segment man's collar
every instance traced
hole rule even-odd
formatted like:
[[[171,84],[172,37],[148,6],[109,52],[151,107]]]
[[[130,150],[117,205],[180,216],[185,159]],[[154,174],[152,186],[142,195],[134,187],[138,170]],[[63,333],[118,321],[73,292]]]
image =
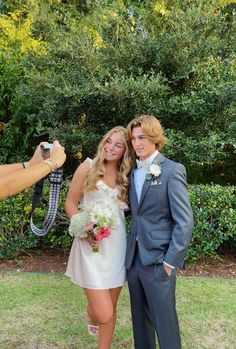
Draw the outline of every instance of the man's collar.
[[[157,149],[155,152],[146,159],[145,160],[150,166],[154,160],[157,156],[159,152]]]

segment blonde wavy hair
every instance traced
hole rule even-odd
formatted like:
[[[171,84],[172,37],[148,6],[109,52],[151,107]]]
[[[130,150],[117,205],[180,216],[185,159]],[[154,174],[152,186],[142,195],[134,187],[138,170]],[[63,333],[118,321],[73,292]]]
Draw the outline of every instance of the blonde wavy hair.
[[[132,120],[130,122],[127,127],[128,137],[130,141],[132,138],[132,132],[133,128],[137,127],[141,127],[143,131],[147,136],[147,137],[151,142],[155,144],[156,147],[159,151],[163,149],[163,148],[166,143],[166,138],[164,135],[164,131],[158,119],[151,115],[150,115],[143,114],[136,117]]]
[[[125,151],[118,164],[117,180],[118,192],[118,199],[123,202],[127,203],[128,199],[129,174],[131,170],[132,166],[132,159],[130,150],[128,144],[127,130],[121,126],[116,126],[106,133],[102,140],[98,146],[97,152],[95,157],[86,177],[83,188],[85,192],[91,190],[95,190],[97,189],[96,185],[98,180],[102,179],[105,173],[105,165],[106,163],[104,149],[104,145],[107,140],[111,135],[111,134],[115,132],[119,132],[122,136],[125,148]]]

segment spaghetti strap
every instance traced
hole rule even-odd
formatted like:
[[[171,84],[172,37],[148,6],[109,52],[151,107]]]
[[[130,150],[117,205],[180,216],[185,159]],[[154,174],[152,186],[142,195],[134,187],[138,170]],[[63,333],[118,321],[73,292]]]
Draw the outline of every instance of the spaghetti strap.
[[[90,158],[88,157],[84,160],[90,164],[90,168],[91,167],[93,160]]]

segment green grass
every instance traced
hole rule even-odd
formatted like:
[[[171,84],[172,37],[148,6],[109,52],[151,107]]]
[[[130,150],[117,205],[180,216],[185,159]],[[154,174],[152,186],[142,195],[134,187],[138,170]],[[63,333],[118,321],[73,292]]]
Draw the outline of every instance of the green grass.
[[[85,309],[86,301],[83,291],[62,274],[0,273],[0,349],[7,349],[49,349],[53,348],[76,349],[96,349],[96,340],[88,335],[85,322]],[[236,310],[235,304],[236,296],[236,280],[219,278],[179,277],[177,285],[177,302],[183,345],[183,349],[231,349],[235,348],[236,339],[235,334],[236,322],[235,324]],[[124,287],[119,301],[117,325],[113,340],[112,349],[133,348],[131,320],[127,287]]]

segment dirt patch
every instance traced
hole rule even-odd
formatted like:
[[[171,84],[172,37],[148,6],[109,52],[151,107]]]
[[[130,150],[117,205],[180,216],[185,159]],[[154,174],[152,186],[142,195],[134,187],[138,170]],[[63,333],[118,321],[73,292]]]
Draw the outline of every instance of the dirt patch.
[[[0,271],[15,271],[38,272],[65,273],[69,253],[60,249],[50,248],[39,248],[41,249],[29,250],[13,260],[0,261]],[[211,277],[215,276],[236,279],[236,255],[222,255],[215,259],[203,259],[193,266],[189,266],[184,270],[178,271],[178,275],[190,276],[194,275]]]
[[[55,273],[55,272],[64,273],[65,272],[68,259],[68,253],[65,253],[62,249],[48,248],[39,248],[41,249],[29,250],[27,251],[16,258],[12,260],[0,261],[0,271],[15,271],[36,272],[48,272]]]
[[[199,261],[194,265],[192,266],[188,266],[184,271],[180,270],[177,272],[181,275],[189,276],[194,275],[202,276],[215,277],[232,278],[232,279],[236,278],[236,256],[234,255],[222,255],[215,259],[203,259]]]

